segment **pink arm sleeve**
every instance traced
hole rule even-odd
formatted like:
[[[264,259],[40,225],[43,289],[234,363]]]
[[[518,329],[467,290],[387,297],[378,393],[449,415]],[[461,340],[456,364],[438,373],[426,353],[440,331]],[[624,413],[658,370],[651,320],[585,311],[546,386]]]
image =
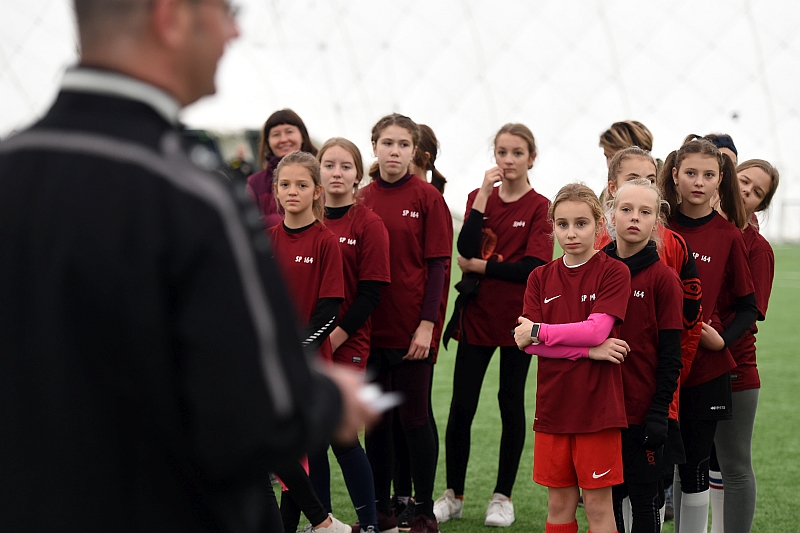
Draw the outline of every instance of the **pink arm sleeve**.
[[[562,345],[548,346],[541,344],[536,345],[530,345],[526,347],[524,351],[529,354],[535,355],[548,358],[561,359],[566,359],[574,361],[583,358],[588,358],[589,347],[575,347]]]
[[[599,345],[608,338],[616,319],[611,315],[603,313],[591,313],[586,321],[561,324],[548,324],[542,323],[540,329],[538,337],[541,342],[548,346],[561,345],[583,347],[591,347]]]

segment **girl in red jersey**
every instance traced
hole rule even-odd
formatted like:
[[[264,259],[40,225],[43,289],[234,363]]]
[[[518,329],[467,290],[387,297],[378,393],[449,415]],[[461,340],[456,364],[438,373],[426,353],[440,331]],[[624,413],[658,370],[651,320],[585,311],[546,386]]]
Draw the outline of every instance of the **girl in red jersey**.
[[[315,351],[325,362],[333,359],[329,334],[333,330],[344,293],[341,254],[336,236],[320,222],[324,212],[319,164],[311,154],[298,151],[286,155],[276,167],[274,178],[274,195],[285,213],[284,222],[267,230],[272,242],[274,255],[286,280],[290,281],[290,292],[293,297],[300,324],[304,325],[303,344],[311,351]],[[290,463],[275,472],[287,488],[281,500],[281,512],[285,533],[296,532],[301,509],[315,529],[339,533],[350,531],[349,527],[328,514],[321,504],[301,463]]]
[[[616,532],[611,487],[623,482],[620,428],[627,427],[620,365],[588,359],[578,348],[577,360],[542,358],[538,360],[534,455],[534,481],[548,487],[548,516],[545,531],[549,533],[577,533],[578,526],[575,516],[581,487],[590,530],[594,533]],[[630,274],[626,266],[593,248],[594,241],[603,224],[604,214],[596,195],[584,184],[570,184],[560,190],[549,210],[556,238],[565,253],[561,258],[534,270],[528,278],[520,324],[514,331],[517,346],[529,353],[546,355],[562,347],[592,346],[605,353],[601,358],[620,359],[629,352],[627,344],[616,333],[609,338],[617,324],[625,318],[630,288]]]
[[[381,219],[369,209],[356,202],[356,193],[363,174],[363,164],[361,154],[356,145],[344,138],[331,138],[319,150],[322,183],[325,194],[325,224],[337,238],[342,255],[345,289],[345,298],[340,308],[340,320],[330,335],[334,363],[344,365],[363,373],[369,356],[370,316],[379,303],[382,286],[390,283],[389,248],[388,234]],[[332,443],[331,447],[341,467],[343,476],[359,519],[360,529],[366,532],[371,525],[378,531],[372,473],[368,459],[356,436],[354,444],[344,445]],[[331,512],[330,475],[327,449],[310,457],[310,475],[316,491],[326,509]]]
[[[709,462],[717,421],[731,418],[731,398],[730,371],[737,366],[728,348],[752,326],[757,316],[757,309],[746,249],[741,230],[746,226],[746,217],[732,160],[723,154],[708,140],[690,136],[680,149],[669,155],[659,176],[659,184],[673,214],[669,221],[670,227],[682,236],[693,250],[704,294],[703,321],[700,344],[689,374],[681,385],[680,404],[681,429],[686,455],[686,463],[678,466],[674,490],[676,527],[683,533],[706,531],[709,499]],[[732,318],[727,328],[720,333],[709,324],[713,313]],[[730,223],[713,210],[712,202],[718,193],[722,209],[729,216]]]
[[[724,505],[713,508],[713,518],[712,531],[740,533],[750,532],[756,504],[756,482],[752,464],[751,450],[753,429],[760,387],[760,381],[756,363],[755,333],[759,330],[754,323],[736,343],[730,344],[730,351],[737,365],[731,373],[732,389],[732,419],[718,422],[714,440],[716,452],[722,475],[722,484],[724,488]],[[744,202],[746,218],[751,222],[757,213],[768,209],[779,183],[779,172],[768,161],[756,159],[744,162],[736,168],[739,187]],[[755,226],[749,222],[743,234],[749,264],[752,274],[759,320],[765,320],[774,274],[774,254],[767,240],[759,234]],[[732,315],[720,315],[721,323],[716,326],[724,330],[736,318]]]
[[[393,482],[395,493],[392,499],[392,507],[399,528],[409,530],[415,507],[412,495],[412,484],[409,454],[399,416],[393,416],[393,431],[395,451],[395,472]],[[438,170],[435,165],[439,149],[439,142],[433,130],[427,125],[419,124],[419,142],[408,171],[426,182],[430,172],[430,184],[443,194],[447,180]],[[433,331],[433,351],[432,355],[434,366],[437,361],[449,296],[451,268],[451,258],[447,257],[445,278],[439,312]],[[429,418],[437,447],[436,454],[438,459],[439,435],[431,407]],[[452,219],[450,218],[446,228],[449,232],[448,238],[452,243],[453,235]],[[431,370],[431,385],[433,382],[433,373],[435,366]],[[446,214],[450,217],[449,209]]]
[[[300,150],[316,156],[317,150],[310,138],[304,122],[292,109],[283,109],[272,114],[265,123],[261,131],[258,157],[263,169],[249,176],[247,180],[247,188],[259,208],[266,228],[270,228],[280,223],[283,219],[283,214],[280,210],[273,193],[273,175],[276,168],[283,157],[292,152]]]
[[[614,510],[618,531],[625,531],[622,500],[628,496],[632,505],[632,533],[661,533],[660,509],[664,498],[662,479],[665,468],[664,445],[667,441],[670,406],[677,387],[681,366],[681,347],[683,286],[675,270],[660,261],[656,244],[661,198],[658,188],[647,178],[637,178],[624,184],[614,192],[610,219],[617,238],[603,249],[608,255],[625,263],[631,274],[631,291],[626,313],[627,318],[618,332],[631,348],[622,370],[628,428],[622,429],[624,483],[613,487]]]
[[[468,196],[464,225],[458,238],[459,266],[463,273],[455,312],[448,327],[459,342],[453,381],[453,391],[446,434],[447,489],[434,508],[439,522],[461,517],[466,473],[470,450],[470,429],[478,404],[483,379],[494,352],[500,349],[500,389],[498,397],[503,424],[496,486],[486,514],[485,525],[507,527],[515,520],[511,495],[525,440],[525,387],[531,356],[519,350],[506,331],[516,320],[522,307],[523,285],[533,269],[552,260],[553,252],[552,227],[547,216],[549,201],[531,187],[527,174],[537,156],[534,135],[523,124],[506,124],[495,135],[494,152],[497,165],[486,172],[481,186]]]
[[[380,303],[372,316],[371,348],[368,367],[385,390],[396,390],[403,393],[405,402],[397,409],[408,447],[415,490],[415,510],[411,531],[438,531],[432,499],[436,465],[436,445],[430,421],[429,392],[432,367],[433,329],[438,317],[444,284],[447,259],[450,255],[452,244],[447,226],[450,220],[443,197],[434,187],[407,172],[420,136],[417,125],[407,117],[394,113],[381,119],[372,130],[373,150],[378,160],[379,172],[374,181],[362,190],[364,204],[381,217],[388,231],[390,240],[391,284],[384,288]],[[388,413],[366,439],[368,457],[373,468],[379,523],[382,515],[391,517],[390,489],[393,472],[392,414]]]
[[[683,327],[681,333],[681,353],[682,365],[678,387],[674,394],[670,408],[668,441],[664,453],[664,464],[669,467],[665,473],[667,484],[670,490],[675,469],[671,466],[685,462],[685,455],[678,422],[679,390],[681,381],[687,377],[698,346],[702,326],[702,293],[695,260],[690,248],[679,234],[659,223],[657,227],[657,244],[659,258],[664,264],[673,268],[679,275],[683,285]],[[609,162],[609,167],[607,191],[609,200],[613,203],[617,190],[630,180],[643,178],[655,183],[657,172],[657,164],[650,153],[635,146],[618,151]],[[601,245],[605,246],[613,240],[611,236],[614,232],[613,227],[602,233]],[[669,213],[662,209],[661,213],[665,220]],[[606,216],[610,221],[611,212],[607,211]]]

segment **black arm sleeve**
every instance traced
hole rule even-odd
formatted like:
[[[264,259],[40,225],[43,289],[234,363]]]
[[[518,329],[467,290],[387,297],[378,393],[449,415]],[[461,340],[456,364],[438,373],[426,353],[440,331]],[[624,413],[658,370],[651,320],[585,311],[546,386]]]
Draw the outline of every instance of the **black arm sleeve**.
[[[302,338],[302,345],[313,351],[316,351],[334,328],[339,308],[343,298],[320,298],[317,302],[315,309],[304,331]]]
[[[745,333],[755,322],[758,317],[758,310],[755,296],[755,292],[750,294],[734,299],[735,316],[733,320],[725,331],[720,334],[724,341],[726,347],[729,346]]]
[[[461,256],[467,259],[471,259],[479,255],[481,244],[483,221],[483,213],[472,208],[458,236],[457,247],[458,251]]]
[[[338,325],[350,336],[357,332],[365,323],[371,314],[379,304],[381,293],[381,287],[387,283],[373,280],[363,280],[358,282],[356,297],[344,316],[342,318]]]
[[[648,415],[652,414],[657,416],[668,417],[669,407],[675,391],[682,366],[681,358],[680,329],[658,330],[659,346],[659,355],[656,373],[656,389]]]
[[[537,267],[545,264],[545,261],[531,256],[527,256],[518,262],[505,262],[489,261],[486,265],[485,276],[511,282],[525,283],[533,269]]]

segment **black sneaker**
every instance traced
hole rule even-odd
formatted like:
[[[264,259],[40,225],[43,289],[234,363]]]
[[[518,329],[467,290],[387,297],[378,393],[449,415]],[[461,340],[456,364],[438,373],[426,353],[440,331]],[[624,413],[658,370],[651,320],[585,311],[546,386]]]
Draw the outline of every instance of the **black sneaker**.
[[[415,510],[415,501],[411,497],[406,505],[400,502],[396,502],[396,517],[397,525],[399,530],[407,531],[411,529],[411,522],[413,518]]]

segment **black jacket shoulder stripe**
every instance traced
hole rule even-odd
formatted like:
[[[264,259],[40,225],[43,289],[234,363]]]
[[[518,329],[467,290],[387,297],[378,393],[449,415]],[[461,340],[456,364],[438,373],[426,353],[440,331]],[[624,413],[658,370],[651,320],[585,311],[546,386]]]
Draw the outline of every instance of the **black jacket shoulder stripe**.
[[[229,239],[242,282],[242,289],[251,314],[259,345],[259,352],[263,375],[277,414],[287,416],[294,410],[293,401],[278,354],[273,314],[266,300],[265,292],[247,229],[230,194],[217,179],[193,165],[182,151],[180,138],[176,132],[170,130],[161,140],[162,153],[158,153],[139,144],[100,135],[58,130],[40,130],[21,133],[0,143],[0,153],[9,153],[14,151],[46,149],[100,157],[110,160],[137,165],[161,177],[183,192],[201,199],[218,212]]]

